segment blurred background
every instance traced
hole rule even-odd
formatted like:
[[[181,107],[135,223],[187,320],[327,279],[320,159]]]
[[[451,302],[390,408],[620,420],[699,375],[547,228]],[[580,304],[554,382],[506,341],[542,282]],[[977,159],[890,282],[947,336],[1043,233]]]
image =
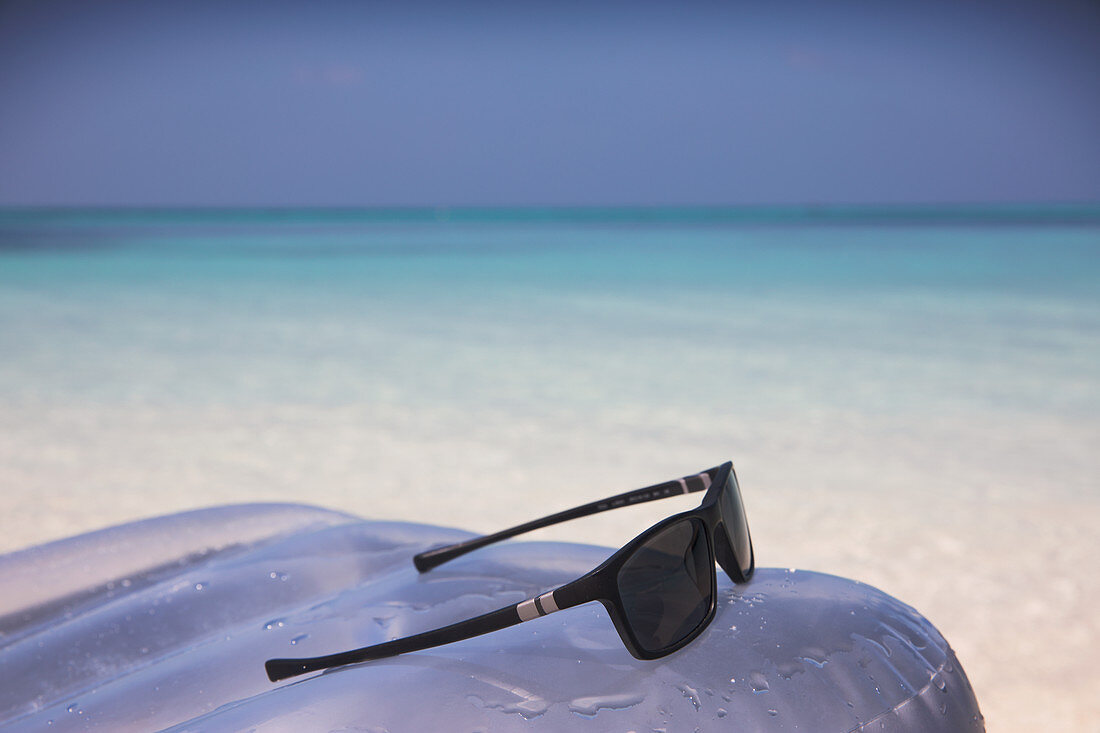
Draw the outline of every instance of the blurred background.
[[[453,525],[484,532],[734,459],[741,480],[760,565],[810,569],[856,578],[896,595],[929,617],[959,651],[992,731],[1097,730],[1100,583],[1095,573],[1100,491],[1100,9],[1093,2],[567,3],[37,2],[2,1],[0,19],[0,552],[136,519],[220,502],[301,501],[375,518]],[[538,537],[616,546],[680,506],[660,502],[544,531]]]

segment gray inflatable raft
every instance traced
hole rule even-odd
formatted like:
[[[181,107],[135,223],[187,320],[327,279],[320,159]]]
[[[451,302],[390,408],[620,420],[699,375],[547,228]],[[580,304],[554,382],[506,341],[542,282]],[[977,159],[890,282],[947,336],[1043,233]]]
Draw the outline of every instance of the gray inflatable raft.
[[[679,652],[655,661],[639,661],[628,654],[602,607],[590,604],[452,645],[271,684],[262,663],[274,656],[311,656],[363,646],[438,627],[512,604],[579,576],[599,564],[610,550],[573,544],[516,542],[489,547],[422,575],[413,568],[411,555],[433,545],[468,538],[468,533],[432,526],[377,522],[298,505],[246,505],[215,508],[142,521],[0,556],[0,725],[4,730],[385,731],[732,731],[982,731],[982,717],[967,678],[945,639],[915,610],[867,585],[818,573],[760,568],[748,585],[734,586],[719,572],[719,607],[714,621],[701,637]]]

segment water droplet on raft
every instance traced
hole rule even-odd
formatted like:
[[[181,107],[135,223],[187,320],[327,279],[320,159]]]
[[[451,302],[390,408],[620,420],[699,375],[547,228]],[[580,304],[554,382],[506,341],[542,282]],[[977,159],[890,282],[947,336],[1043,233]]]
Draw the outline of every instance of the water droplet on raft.
[[[594,718],[601,709],[624,710],[634,707],[644,701],[645,696],[627,693],[618,695],[607,695],[574,699],[569,704],[569,709],[573,714],[586,718]],[[657,712],[663,715],[668,714],[659,707]]]
[[[686,685],[682,685],[678,688],[681,692],[693,705],[696,710],[700,710],[701,704],[698,697],[698,693],[692,688]]]
[[[266,623],[263,627],[264,630],[272,630],[277,628],[281,628],[285,626],[285,619],[281,618],[277,618],[270,621]]]
[[[773,717],[778,715],[778,710],[776,709],[768,709],[768,714]]]
[[[75,713],[77,710],[78,705],[74,703],[67,707],[67,712],[71,713]]]
[[[197,591],[201,591],[203,590],[207,587],[205,582],[198,582],[194,584],[194,589]]]
[[[291,645],[295,645],[309,637],[309,634],[302,634],[291,639],[290,642]]]
[[[728,713],[726,709],[722,708],[718,708],[717,713],[717,717],[720,718],[725,718]]]
[[[933,679],[935,686],[941,691],[946,691],[946,682],[941,675],[936,675]]]
[[[271,571],[269,574],[269,578],[273,580],[284,581],[288,580],[288,574],[283,572]]]
[[[759,694],[768,692],[770,688],[766,678],[761,672],[754,672],[750,674],[750,685],[754,693]]]
[[[127,578],[128,579],[122,579],[120,583],[122,587],[129,587],[133,584],[131,580]]]

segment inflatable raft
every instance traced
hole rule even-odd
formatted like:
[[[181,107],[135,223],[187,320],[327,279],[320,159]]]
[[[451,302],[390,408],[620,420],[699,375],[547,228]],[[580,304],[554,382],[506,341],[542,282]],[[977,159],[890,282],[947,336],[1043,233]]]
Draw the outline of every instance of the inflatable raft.
[[[299,505],[244,505],[215,508],[137,522],[0,556],[0,726],[6,731],[78,730],[281,731],[549,731],[553,730],[784,731],[982,731],[984,723],[968,680],[947,642],[926,619],[901,602],[865,584],[812,572],[758,568],[751,583],[734,586],[720,574],[717,617],[698,639],[668,657],[644,662],[629,655],[602,607],[592,603],[447,646],[271,683],[263,666],[270,657],[310,656],[372,644],[438,627],[521,601],[591,570],[611,552],[605,548],[559,543],[511,542],[477,551],[422,575],[413,567],[412,555],[434,545],[467,539],[469,533],[432,526],[378,522]]]

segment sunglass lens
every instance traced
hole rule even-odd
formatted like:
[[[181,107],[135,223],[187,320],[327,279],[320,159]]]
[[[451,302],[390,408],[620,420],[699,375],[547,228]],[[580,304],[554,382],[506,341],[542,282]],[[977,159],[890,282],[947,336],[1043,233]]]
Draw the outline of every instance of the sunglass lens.
[[[675,645],[691,635],[707,618],[714,591],[714,561],[709,549],[703,523],[693,519],[686,519],[667,527],[653,536],[633,553],[622,566],[618,575],[618,586],[626,623],[630,626],[638,645],[650,652],[657,652]]]
[[[753,570],[753,557],[750,534],[736,476],[731,468],[727,483],[721,495],[720,508],[723,522],[730,546],[735,553],[737,562],[743,577],[747,580]]]

